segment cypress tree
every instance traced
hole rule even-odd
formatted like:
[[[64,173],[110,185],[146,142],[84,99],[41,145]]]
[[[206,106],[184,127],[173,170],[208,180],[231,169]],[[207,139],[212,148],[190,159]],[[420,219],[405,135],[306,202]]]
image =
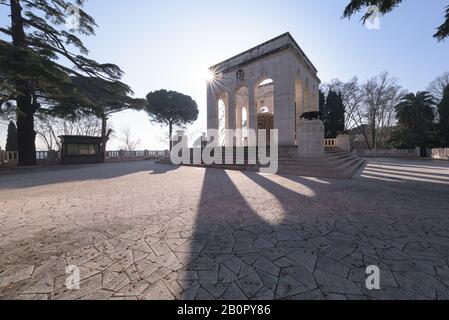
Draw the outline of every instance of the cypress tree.
[[[17,138],[17,128],[14,122],[12,121],[11,120],[8,126],[8,131],[7,135],[6,148],[5,146],[6,151],[18,151]]]
[[[331,139],[336,137],[345,130],[345,110],[342,99],[341,94],[337,93],[332,90],[330,90],[323,109],[323,114],[325,129],[325,134],[327,139]]]
[[[442,148],[443,147],[449,147],[449,84],[445,89],[444,91],[443,98],[440,103],[438,107],[439,115],[440,115],[439,126],[439,134]]]

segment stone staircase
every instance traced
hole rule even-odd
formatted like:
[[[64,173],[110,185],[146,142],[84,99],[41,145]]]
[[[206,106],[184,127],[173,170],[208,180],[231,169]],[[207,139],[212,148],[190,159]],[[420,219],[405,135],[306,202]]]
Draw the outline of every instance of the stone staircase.
[[[325,155],[319,158],[309,158],[305,159],[297,157],[297,147],[279,147],[279,167],[278,174],[302,176],[322,178],[339,179],[351,179],[354,175],[366,162],[354,154],[342,152],[337,149],[327,149]],[[185,165],[193,167],[205,167],[217,169],[256,172],[260,169],[260,165],[251,165],[246,160],[244,165],[235,164],[216,164],[208,166],[204,164],[198,165]],[[159,163],[171,164],[170,160],[160,160]],[[248,150],[245,148],[245,159],[248,159]],[[223,150],[223,163],[225,163],[225,156]],[[234,163],[236,156],[234,151]]]
[[[282,148],[279,153],[279,169],[278,174],[304,176],[335,179],[351,179],[357,171],[359,171],[364,166],[365,161],[354,154],[343,152],[337,149],[327,150],[323,157],[306,159],[297,157],[297,148]]]

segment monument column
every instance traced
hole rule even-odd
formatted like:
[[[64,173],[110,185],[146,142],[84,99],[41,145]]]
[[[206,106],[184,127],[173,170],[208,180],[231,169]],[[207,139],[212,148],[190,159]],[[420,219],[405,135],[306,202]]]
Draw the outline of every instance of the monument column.
[[[236,130],[236,95],[235,91],[229,91],[227,92],[228,98],[228,103],[226,107],[226,129]]]
[[[295,145],[295,116],[296,112],[295,108],[295,79],[289,73],[285,76],[274,79],[274,128],[279,130],[279,145],[291,146]]]
[[[236,94],[234,90],[227,92],[228,99],[228,103],[226,107],[226,129],[234,131],[236,128]],[[227,132],[226,135],[230,134],[230,136],[226,136],[226,146],[230,146],[233,143],[234,143],[235,146],[235,142],[233,137],[233,132]]]
[[[251,81],[251,82],[248,83],[248,108],[247,112],[248,122],[247,126],[248,130],[253,131],[257,134],[258,125],[257,124],[257,110],[255,98],[255,83]],[[249,139],[247,143],[251,142]]]

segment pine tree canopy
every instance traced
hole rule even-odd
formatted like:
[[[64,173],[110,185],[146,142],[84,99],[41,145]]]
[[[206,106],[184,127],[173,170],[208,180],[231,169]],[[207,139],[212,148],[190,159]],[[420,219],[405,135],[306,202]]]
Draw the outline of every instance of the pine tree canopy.
[[[13,108],[17,115],[19,165],[36,165],[34,118],[35,113],[40,109],[47,111],[70,114],[81,112],[75,109],[82,106],[82,112],[90,108],[97,114],[104,114],[104,107],[113,105],[115,110],[119,109],[116,105],[120,102],[120,111],[128,106],[128,94],[131,94],[131,89],[120,81],[123,73],[119,67],[110,63],[100,63],[88,58],[88,51],[80,37],[94,35],[95,20],[82,9],[85,0],[75,0],[73,4],[65,0],[0,0],[0,4],[10,8],[8,24],[0,27],[1,38],[0,43],[0,94],[2,111]],[[119,99],[116,104],[111,103],[111,99]],[[12,100],[16,103],[2,104]],[[106,93],[112,93],[109,97]]]
[[[376,5],[379,9],[379,13],[386,14],[392,11],[404,1],[402,0],[350,0],[350,3],[346,7],[342,17],[349,18],[355,14],[363,9],[372,5]],[[444,13],[445,19],[443,23],[437,28],[437,31],[434,35],[434,39],[435,38],[439,41],[446,39],[449,35],[449,6],[446,6]],[[362,22],[364,23],[375,13],[372,11],[367,11],[362,18]]]
[[[4,99],[13,100],[18,93],[26,94],[33,93],[36,98],[48,99],[52,100],[62,98],[74,93],[71,89],[71,76],[86,77],[96,77],[109,81],[118,81],[124,73],[118,66],[108,63],[99,63],[86,57],[89,52],[78,35],[86,36],[94,35],[95,20],[81,9],[85,0],[77,0],[76,4],[79,8],[79,21],[76,29],[68,29],[70,15],[66,11],[72,4],[64,0],[49,1],[39,0],[0,0],[0,3],[11,7],[11,26],[6,28],[0,28],[0,32],[9,37],[11,41],[0,40],[0,71],[6,80],[2,88],[10,87],[16,89],[6,91],[10,95],[2,95]],[[14,29],[15,19],[23,25],[23,32]],[[28,85],[23,87],[16,87],[17,80],[26,81]]]

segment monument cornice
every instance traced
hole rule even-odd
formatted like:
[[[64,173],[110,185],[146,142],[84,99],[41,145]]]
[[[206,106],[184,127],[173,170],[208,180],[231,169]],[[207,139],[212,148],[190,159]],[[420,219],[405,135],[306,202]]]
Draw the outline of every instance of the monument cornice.
[[[318,80],[317,70],[310,60],[289,32],[288,32],[279,36],[241,53],[209,68],[214,72],[227,73],[237,70],[245,66],[267,57],[286,50],[292,50],[297,57],[308,69],[313,72]]]

